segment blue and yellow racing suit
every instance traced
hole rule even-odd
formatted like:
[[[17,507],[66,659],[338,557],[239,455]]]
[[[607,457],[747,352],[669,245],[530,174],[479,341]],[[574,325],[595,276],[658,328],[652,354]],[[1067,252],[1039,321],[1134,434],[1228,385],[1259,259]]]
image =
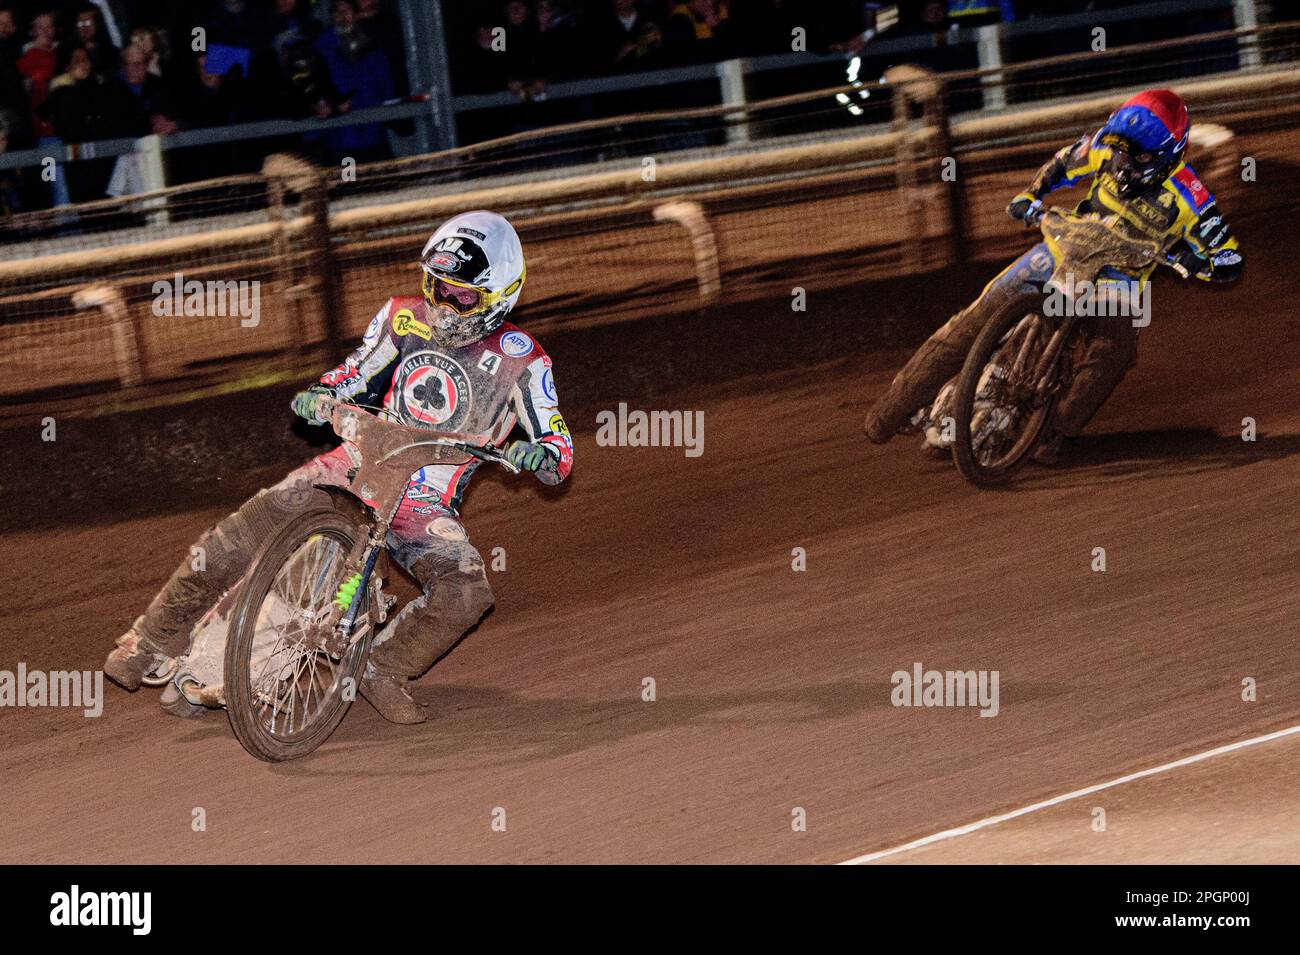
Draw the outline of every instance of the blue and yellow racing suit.
[[[1120,216],[1138,236],[1163,239],[1176,235],[1199,260],[1193,271],[1197,278],[1212,281],[1233,281],[1240,275],[1242,260],[1236,239],[1232,236],[1214,198],[1193,169],[1185,162],[1180,162],[1163,182],[1148,187],[1127,198],[1121,198],[1108,166],[1112,148],[1101,144],[1098,132],[1060,150],[1037,174],[1027,193],[1038,199],[1057,189],[1076,185],[1090,176],[1092,180],[1087,197],[1079,204],[1076,211],[1114,213]]]
[[[1058,151],[1039,171],[1022,199],[1040,199],[1054,190],[1079,184],[1092,177],[1087,196],[1075,207],[1078,213],[1116,214],[1133,237],[1154,238],[1168,243],[1188,273],[1207,281],[1232,281],[1240,275],[1244,259],[1212,195],[1189,164],[1181,161],[1166,178],[1122,196],[1107,163],[1113,153],[1096,132]],[[1047,243],[1039,242],[991,281],[975,302],[955,315],[919,348],[865,418],[864,429],[871,440],[882,443],[906,426],[918,409],[929,406],[944,384],[958,372],[983,325],[1011,299],[1021,295],[1026,285],[1041,287],[1051,276],[1057,264]],[[1076,436],[1110,395],[1136,359],[1137,328],[1131,322],[1090,321],[1085,325],[1086,345],[1074,369],[1074,380],[1059,401],[1053,424],[1059,434]],[[1100,278],[1147,280],[1155,264],[1133,277],[1113,269],[1104,270]]]

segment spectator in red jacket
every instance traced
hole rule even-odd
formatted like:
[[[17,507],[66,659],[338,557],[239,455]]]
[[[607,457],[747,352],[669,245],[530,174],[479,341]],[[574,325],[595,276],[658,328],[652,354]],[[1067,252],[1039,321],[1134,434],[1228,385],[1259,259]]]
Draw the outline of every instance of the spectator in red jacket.
[[[41,108],[49,94],[50,86],[57,69],[59,48],[56,17],[53,10],[44,10],[34,17],[30,28],[32,39],[26,47],[16,66],[25,79],[32,116],[33,127],[38,137],[49,137],[54,135],[53,127],[41,114]]]

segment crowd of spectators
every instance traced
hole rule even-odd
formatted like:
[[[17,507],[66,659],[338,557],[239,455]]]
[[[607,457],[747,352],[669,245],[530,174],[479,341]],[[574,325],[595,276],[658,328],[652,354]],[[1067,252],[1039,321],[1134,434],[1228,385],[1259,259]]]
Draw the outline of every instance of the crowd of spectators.
[[[387,101],[404,92],[403,41],[394,0],[77,0],[0,0],[0,152],[61,143],[71,144],[268,119],[324,119]],[[129,168],[110,159],[65,163],[66,174],[49,183],[34,170],[0,172],[0,214],[133,191]],[[348,155],[360,162],[387,156],[388,140],[379,124],[322,130],[290,144],[329,162]],[[285,143],[264,143],[262,149],[213,147],[179,150],[172,181],[256,167],[267,150]]]
[[[440,48],[419,25],[419,0],[0,0],[0,151],[208,128],[265,119],[326,119],[395,99],[407,93],[401,5],[416,17],[413,43],[430,51],[445,49],[455,94],[513,92],[522,103],[545,100],[548,86],[565,80],[790,52],[799,33],[808,51],[858,53],[884,37],[946,33],[950,28],[1132,4],[1140,0],[713,0],[440,0],[446,41]],[[178,149],[168,153],[168,180],[178,182],[255,169],[268,152],[292,148],[331,164],[346,156],[362,162],[388,156],[392,123],[331,127],[299,136]],[[0,171],[0,214],[139,191],[128,165],[111,159],[68,162],[66,174],[49,183],[34,171]],[[625,110],[676,105],[654,89],[627,95],[618,105]],[[517,128],[554,121],[530,106],[509,121]]]
[[[542,95],[548,83],[598,75],[712,62],[733,58],[792,52],[798,27],[805,50],[860,53],[874,37],[946,32],[954,27],[974,27],[991,23],[1131,4],[1138,0],[894,0],[624,0],[491,0],[471,5],[447,5],[454,81],[459,92],[481,93],[511,90],[528,99]]]

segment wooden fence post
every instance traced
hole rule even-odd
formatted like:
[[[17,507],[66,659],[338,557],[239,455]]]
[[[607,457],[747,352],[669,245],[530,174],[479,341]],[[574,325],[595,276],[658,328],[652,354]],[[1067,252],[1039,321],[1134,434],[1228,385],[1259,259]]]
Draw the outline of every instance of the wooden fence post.
[[[322,320],[321,338],[332,350],[339,351],[344,344],[343,323],[344,314],[339,273],[332,250],[329,214],[328,184],[323,171],[299,158],[282,154],[274,154],[266,159],[262,170],[267,179],[270,192],[269,218],[282,224],[280,232],[284,246],[276,249],[287,254],[286,221],[286,195],[292,191],[299,195],[300,215],[308,221],[304,232],[307,281],[316,292],[315,297]],[[290,285],[291,292],[301,291],[301,286]]]

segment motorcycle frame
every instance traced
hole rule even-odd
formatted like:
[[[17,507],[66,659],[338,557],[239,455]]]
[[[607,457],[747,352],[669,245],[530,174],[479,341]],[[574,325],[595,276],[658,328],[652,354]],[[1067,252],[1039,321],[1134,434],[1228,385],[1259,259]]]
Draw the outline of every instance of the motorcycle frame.
[[[371,578],[380,556],[385,551],[388,534],[413,473],[428,465],[440,463],[462,465],[475,458],[492,461],[518,472],[504,457],[490,450],[488,436],[461,432],[434,432],[386,421],[366,413],[359,407],[323,395],[318,401],[317,414],[328,419],[335,432],[343,439],[352,463],[346,487],[328,486],[327,490],[340,491],[357,500],[371,517],[365,543],[349,562],[346,574],[360,573],[359,584],[346,611],[335,621],[324,649],[333,656],[342,656],[359,636],[353,633],[357,617],[368,598]]]

